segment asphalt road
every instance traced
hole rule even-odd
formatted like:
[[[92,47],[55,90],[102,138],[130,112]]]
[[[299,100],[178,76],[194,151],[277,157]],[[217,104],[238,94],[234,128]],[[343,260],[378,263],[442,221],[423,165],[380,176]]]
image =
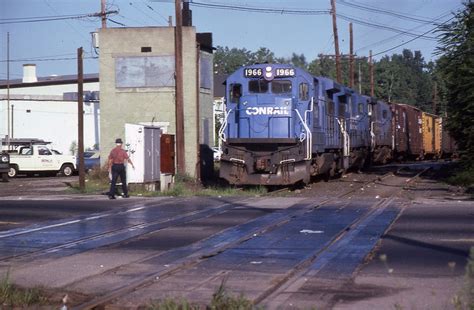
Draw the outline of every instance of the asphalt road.
[[[458,296],[461,303],[465,300],[465,270],[469,255],[469,250],[474,244],[474,203],[471,197],[452,187],[440,183],[430,177],[423,177],[401,188],[382,180],[375,185],[363,188],[346,201],[350,204],[351,199],[376,199],[390,195],[394,189],[401,190],[399,198],[404,201],[400,214],[378,241],[374,240],[376,247],[360,264],[350,278],[341,280],[327,275],[338,271],[330,268],[328,273],[315,275],[282,289],[278,307],[299,309],[315,307],[321,309],[455,309],[453,298]],[[113,219],[118,213],[132,210],[133,220],[150,217],[152,213],[140,213],[139,206],[155,206],[156,217],[160,219],[171,218],[183,212],[202,212],[226,202],[242,202],[242,198],[222,200],[209,198],[134,198],[111,201],[100,195],[95,196],[71,194],[67,184],[77,178],[17,178],[8,183],[0,183],[0,233],[19,233],[18,238],[23,230],[77,220],[81,222],[98,215]],[[38,263],[22,265],[21,271],[14,269],[13,276],[20,285],[43,284],[51,277],[58,281],[56,287],[70,282],[86,273],[94,274],[104,266],[109,268],[150,255],[154,252],[166,252],[178,247],[191,245],[203,238],[219,235],[221,231],[268,215],[297,203],[304,198],[288,197],[282,198],[254,197],[238,212],[212,216],[184,229],[171,226],[162,232],[162,236],[152,235],[127,242],[121,247],[110,247],[107,253],[100,249],[77,256],[58,258],[50,262],[43,260],[44,265],[66,272],[47,275]],[[324,192],[319,193],[315,184],[309,195],[315,199],[330,196],[342,187],[357,184],[354,177],[347,177],[338,182],[321,184]],[[235,250],[233,257],[244,258],[249,253]],[[109,220],[106,225],[115,225],[117,230],[125,223]],[[80,270],[67,271],[71,264],[84,267]],[[10,270],[11,262],[5,263],[0,261],[0,267]],[[300,228],[308,224],[293,222],[294,226]],[[295,239],[284,241],[290,244],[300,242]],[[83,288],[94,287],[84,282]],[[263,270],[270,266],[256,265]],[[272,309],[272,303],[266,303],[267,308]],[[251,258],[258,263],[264,259]],[[164,244],[157,240],[168,240]],[[398,178],[406,178],[402,173]],[[62,235],[71,233],[66,230]]]

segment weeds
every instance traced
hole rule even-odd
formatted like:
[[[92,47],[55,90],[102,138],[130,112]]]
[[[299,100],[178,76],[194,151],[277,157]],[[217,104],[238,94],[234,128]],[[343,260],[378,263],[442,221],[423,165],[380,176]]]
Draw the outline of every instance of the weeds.
[[[4,278],[0,282],[0,308],[5,307],[24,307],[34,305],[43,304],[47,302],[47,297],[45,297],[43,290],[39,288],[34,288],[22,289],[17,287],[11,283],[9,277],[9,273],[7,273]]]
[[[176,300],[169,298],[152,302],[146,309],[153,310],[199,310],[203,309],[210,310],[241,310],[264,309],[262,308],[255,308],[250,300],[246,299],[242,294],[237,297],[230,295],[225,288],[226,279],[224,279],[213,295],[209,305],[205,306],[201,306],[182,299]]]
[[[163,300],[153,301],[152,301],[150,305],[146,307],[146,309],[151,310],[199,310],[202,308],[198,305],[196,305],[189,302],[183,299],[177,301],[171,298],[167,298]]]
[[[474,309],[474,247],[471,247],[470,252],[470,256],[467,263],[466,268],[465,281],[463,291],[459,295],[455,295],[451,300],[452,305],[453,304],[454,308],[458,310],[469,309],[471,310]]]
[[[241,293],[238,297],[230,296],[225,288],[226,278],[224,278],[216,292],[213,295],[210,305],[207,309],[216,310],[224,309],[235,310],[249,310],[253,309],[253,303],[247,299]]]
[[[204,186],[188,175],[176,175],[174,184],[170,189],[162,192],[160,191],[148,191],[143,189],[129,188],[130,195],[135,196],[151,197],[160,196],[210,196],[217,197],[221,196],[225,197],[232,196],[258,196],[265,195],[268,190],[264,187],[255,187],[239,188],[213,184],[210,186]],[[85,189],[84,191],[80,191],[78,182],[71,185],[72,191],[77,192],[95,194],[103,193],[108,191],[110,185],[108,172],[104,169],[94,168],[86,175]]]

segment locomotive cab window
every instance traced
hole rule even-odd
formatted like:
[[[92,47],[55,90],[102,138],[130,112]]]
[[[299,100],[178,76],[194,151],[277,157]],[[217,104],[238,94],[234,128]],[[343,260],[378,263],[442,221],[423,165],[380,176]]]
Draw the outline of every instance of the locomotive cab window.
[[[305,101],[309,100],[309,85],[306,83],[300,83],[299,86],[299,99],[303,101]]]
[[[326,100],[326,107],[327,113],[329,116],[333,116],[335,115],[334,102],[332,99],[328,98]]]
[[[339,101],[339,117],[343,118],[345,115],[346,111],[347,97],[345,96],[340,96],[338,97]]]
[[[271,87],[272,93],[278,94],[283,93],[291,93],[292,91],[292,82],[289,80],[273,80],[271,84]]]
[[[250,80],[248,85],[249,89],[249,92],[254,93],[264,93],[268,92],[269,86],[268,87],[268,82],[262,79],[257,79],[259,80]]]
[[[242,85],[240,84],[232,84],[230,87],[230,102],[234,103],[238,103],[239,100],[242,95]]]

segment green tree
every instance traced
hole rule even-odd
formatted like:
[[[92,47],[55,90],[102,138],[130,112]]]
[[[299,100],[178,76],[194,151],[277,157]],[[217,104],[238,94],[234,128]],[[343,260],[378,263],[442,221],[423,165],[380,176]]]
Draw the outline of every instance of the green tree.
[[[447,95],[447,127],[458,144],[459,149],[471,160],[471,166],[474,155],[474,44],[474,3],[470,1],[464,4],[464,9],[457,12],[450,23],[441,25],[439,29],[440,32],[438,52],[442,55],[438,62],[439,67],[446,83]]]
[[[219,74],[229,74],[233,72],[243,65],[253,64],[253,56],[252,52],[244,48],[240,49],[236,48],[231,49],[227,47],[218,46],[214,55],[214,73]]]
[[[428,66],[424,60],[420,51],[413,52],[405,48],[401,54],[394,54],[391,56],[383,56],[380,60],[374,64],[375,76],[375,96],[387,101],[405,103],[416,106],[426,111],[431,112],[432,108],[433,86],[431,75]]]
[[[251,54],[252,56],[252,62],[255,63],[274,63],[275,61],[275,57],[274,53],[269,50],[269,49],[264,47],[260,47],[257,51]]]

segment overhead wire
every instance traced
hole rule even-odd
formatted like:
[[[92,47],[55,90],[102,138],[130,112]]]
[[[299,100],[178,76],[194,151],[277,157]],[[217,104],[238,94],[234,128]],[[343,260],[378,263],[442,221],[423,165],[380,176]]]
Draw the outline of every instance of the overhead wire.
[[[436,40],[436,37],[426,36],[427,35],[413,33],[408,30],[396,28],[394,27],[388,26],[381,24],[370,22],[343,14],[337,13],[336,15],[337,17],[347,21],[362,25],[379,29],[382,29],[394,32],[396,32],[400,34],[430,40]]]
[[[237,5],[233,5],[218,3],[206,3],[192,0],[190,3],[191,6],[210,8],[214,9],[231,10],[252,12],[278,14],[285,14],[308,15],[325,15],[330,13],[330,10],[320,10],[298,9],[282,8],[258,7]]]
[[[383,44],[391,41],[403,35],[401,34],[397,34],[395,35],[384,39],[364,46],[357,49],[356,48],[356,52],[367,49],[367,48]],[[451,13],[452,12],[448,12],[436,18],[436,20],[439,20],[444,18],[450,15]],[[412,31],[420,28],[420,26],[416,26],[416,27],[409,29],[409,31]]]
[[[130,3],[129,1],[129,5],[139,11],[150,19],[157,23],[161,23],[162,22],[156,19],[152,16],[143,10],[131,1]]]
[[[149,9],[161,17],[166,23],[167,25],[168,23],[168,19],[162,15],[162,14],[158,12],[160,11],[157,11],[152,7],[148,4],[143,1],[145,0],[142,0],[143,4]]]
[[[62,20],[77,19],[81,19],[95,17],[100,17],[102,13],[91,13],[90,14],[70,15],[58,16],[54,16],[32,17],[26,18],[4,19],[0,19],[0,24],[10,24],[29,23],[42,22],[55,21]]]
[[[418,39],[418,36],[407,41],[393,47],[380,52],[376,53],[372,55],[373,57],[387,52],[395,49],[402,46],[407,44],[417,39]],[[444,25],[457,17],[455,16],[451,17],[451,18],[429,30],[420,35],[424,35],[434,31],[435,30],[443,25]]]
[[[359,4],[358,4],[344,0],[337,0],[337,3],[354,8],[367,11],[372,12],[383,14],[398,18],[417,22],[424,23],[428,23],[433,22],[429,19],[418,17],[412,17],[405,13],[400,13],[388,10],[381,9],[374,7],[370,7]]]

